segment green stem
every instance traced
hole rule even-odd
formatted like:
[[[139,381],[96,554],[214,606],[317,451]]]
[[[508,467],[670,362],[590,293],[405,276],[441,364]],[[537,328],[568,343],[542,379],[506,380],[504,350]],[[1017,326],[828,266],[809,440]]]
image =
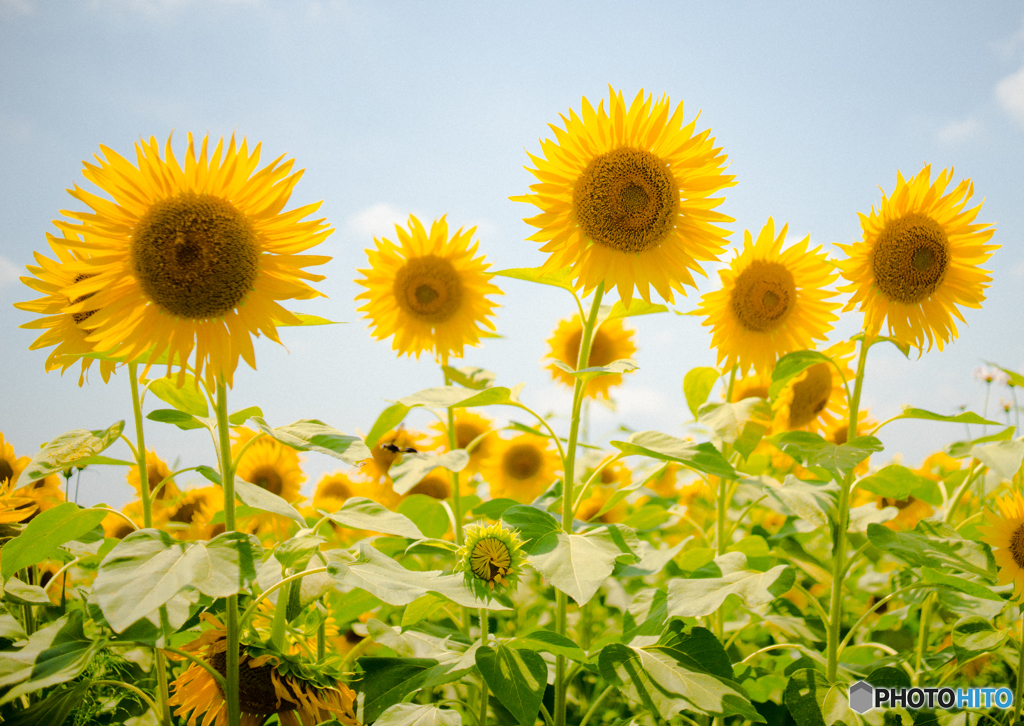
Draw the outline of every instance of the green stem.
[[[164,647],[157,649],[177,655],[195,664],[208,672],[222,690],[226,690],[226,681],[222,675],[211,665],[201,658],[190,653],[176,648],[164,646]],[[144,643],[133,641],[138,645],[142,647],[152,647]]]
[[[613,686],[609,685],[601,693],[592,703],[581,721],[580,726],[586,726],[596,710],[613,689]]]
[[[267,589],[251,602],[244,612],[239,620],[239,625],[244,625],[256,610],[259,603],[267,598],[270,594],[299,580],[305,576],[327,572],[328,567],[321,567],[306,570],[291,575],[283,579]]]
[[[920,685],[921,668],[926,650],[929,636],[930,626],[936,593],[929,593],[926,597],[921,609],[918,642],[915,657],[914,669],[915,677],[915,684]]]
[[[122,688],[131,691],[138,696],[156,713],[160,710],[151,698],[145,692],[133,685],[122,681],[104,680],[93,680],[90,685],[95,686],[109,686],[118,689]],[[169,714],[169,709],[165,708],[165,711]],[[168,714],[166,718],[170,719]]]
[[[322,662],[326,654],[326,612],[322,612],[322,616],[317,631],[317,658],[318,662]]]
[[[227,390],[223,380],[218,380],[216,394],[216,414],[217,424],[225,525],[225,531],[230,532],[236,530],[235,515],[234,470],[231,454],[230,431],[228,419]],[[240,726],[239,693],[239,645],[240,637],[237,594],[227,597],[225,617],[226,633],[226,659],[225,668],[228,726]]]
[[[1014,716],[1011,723],[1018,723],[1020,719],[1022,705],[1021,701],[1024,690],[1024,608],[1021,612],[1022,616],[1021,630],[1015,688],[1014,693]]]
[[[163,723],[170,726],[174,723],[172,719],[169,701],[169,689],[167,673],[167,664],[166,659],[163,653],[157,650],[155,661],[156,672],[158,681],[158,695],[162,713]]]
[[[569,437],[563,463],[562,528],[565,533],[571,533],[573,520],[573,490],[575,458],[580,422],[580,415],[585,385],[581,379],[577,378],[574,387],[574,395]],[[594,332],[604,292],[604,281],[596,287],[588,316],[584,321],[576,369],[580,370],[587,367]],[[554,718],[556,726],[566,726],[566,657],[559,655],[556,659]],[[556,630],[559,635],[566,636],[567,630],[567,595],[557,590],[556,601]]]
[[[852,470],[843,479],[840,489],[833,540],[833,575],[827,634],[827,649],[826,676],[829,682],[837,682],[842,614],[842,588],[845,570],[846,536],[849,523],[849,503],[854,474]],[[866,359],[871,343],[866,333],[861,341],[853,396],[850,402],[850,418],[848,426],[847,440],[852,441],[856,436]]]
[[[927,583],[915,583],[899,589],[878,601],[862,615],[849,631],[843,641],[839,644],[837,656],[841,653],[863,623],[879,608],[891,600],[909,591],[922,588],[934,587],[935,586]]]
[[[478,726],[486,726],[487,721],[488,703],[489,698],[488,691],[488,686],[481,672],[480,683],[480,696],[479,715],[477,720]],[[487,611],[483,608],[479,608],[479,615],[481,634],[481,646],[486,646],[488,634],[488,616]]]
[[[144,440],[143,421],[138,381],[137,363],[129,363],[129,370],[133,409],[136,433],[136,445],[135,450],[143,509],[143,527],[148,528],[152,527],[152,494],[149,488],[148,477],[147,454]]]

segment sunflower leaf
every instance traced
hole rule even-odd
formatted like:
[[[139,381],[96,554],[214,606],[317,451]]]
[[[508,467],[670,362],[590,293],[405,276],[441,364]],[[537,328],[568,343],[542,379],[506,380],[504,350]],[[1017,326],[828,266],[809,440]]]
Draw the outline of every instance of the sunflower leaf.
[[[521,726],[533,726],[537,718],[547,682],[547,667],[540,654],[528,649],[515,649],[499,643],[496,647],[482,646],[476,651],[476,664],[485,681],[499,702],[514,716]]]
[[[683,381],[683,390],[689,409],[696,420],[698,414],[698,410],[706,401],[720,375],[717,369],[708,367],[696,367],[687,372]]]
[[[539,284],[557,287],[570,291],[574,289],[572,282],[572,268],[568,267],[553,272],[540,268],[512,268],[493,272],[494,275],[527,281]]]
[[[494,373],[481,368],[469,366],[456,368],[445,365],[442,365],[442,369],[449,380],[465,388],[478,391],[491,387],[496,377]]]
[[[792,431],[769,438],[778,448],[807,467],[821,467],[831,474],[836,480],[842,479],[862,461],[868,458],[874,452],[882,451],[884,447],[878,439],[870,436],[858,437],[842,445],[837,445],[827,441],[817,434],[800,431]]]
[[[337,512],[325,514],[336,523],[349,528],[378,532],[413,539],[421,539],[425,536],[416,525],[405,515],[391,511],[375,501],[361,497],[349,497]]]
[[[705,473],[730,479],[736,479],[739,475],[717,449],[709,443],[696,444],[655,431],[643,431],[632,434],[626,442],[612,440],[610,444],[627,455],[641,455],[664,461],[672,461]]]
[[[78,429],[67,432],[45,444],[35,455],[22,472],[15,486],[19,488],[50,475],[64,470],[104,451],[118,439],[124,427],[123,419],[104,430],[93,431]]]
[[[831,359],[822,353],[810,350],[804,350],[790,353],[780,358],[776,364],[772,374],[772,382],[769,389],[769,399],[774,400],[789,381],[807,369],[819,363],[825,363],[831,365]]]
[[[313,450],[344,461],[354,465],[371,456],[370,450],[359,437],[346,435],[316,419],[300,420],[288,425],[272,428],[259,416],[254,416],[250,420],[263,432],[283,444],[300,451]]]
[[[608,375],[619,375],[639,369],[633,361],[624,359],[614,361],[606,366],[594,367],[590,367],[578,370],[558,360],[552,360],[552,364],[569,375],[579,379],[585,383],[597,377]]]
[[[988,548],[979,542],[964,539],[950,525],[922,520],[912,532],[895,532],[877,524],[869,524],[866,531],[868,538],[874,546],[893,555],[916,567],[929,567],[934,569],[972,574],[991,582],[996,578],[995,563]]]
[[[433,706],[408,703],[397,703],[385,710],[374,722],[375,726],[461,726],[462,722],[461,715],[457,711],[449,709],[443,709]],[[336,723],[341,726],[340,722],[332,721],[321,726],[329,726]]]
[[[640,298],[632,298],[628,307],[623,305],[620,300],[611,305],[604,305],[600,306],[595,329],[608,320],[620,319],[630,317],[667,312],[668,308],[664,305],[647,302]]]
[[[506,405],[519,406],[518,395],[524,384],[520,384],[512,389],[504,387],[489,387],[478,390],[448,386],[428,388],[398,400],[379,415],[366,438],[366,445],[372,448],[377,445],[384,434],[396,427],[405,417],[411,409],[421,406],[433,409],[462,408],[477,407],[492,405]]]
[[[968,411],[953,415],[942,415],[918,408],[906,407],[897,415],[885,421],[876,428],[876,432],[884,426],[894,421],[904,419],[912,419],[956,423],[1000,426],[998,422],[988,420],[973,412]]]
[[[293,506],[281,497],[256,485],[235,476],[235,495],[244,504],[257,509],[286,517],[296,522],[300,528],[306,528],[306,521]]]
[[[732,445],[744,458],[749,457],[771,425],[772,413],[770,404],[763,399],[749,398],[735,403],[712,403],[701,406],[698,412],[698,422],[707,427],[724,443]]]
[[[856,486],[864,490],[880,496],[898,500],[905,500],[913,493],[934,483],[928,479],[902,466],[894,464],[885,467],[867,477],[858,480]]]
[[[400,495],[404,495],[432,471],[437,468],[442,468],[455,472],[461,471],[469,463],[469,454],[463,449],[456,449],[439,455],[428,453],[414,453],[404,454],[400,462],[389,469],[388,474],[392,477],[394,491]]]
[[[983,444],[1000,441],[1007,441],[1012,439],[1015,432],[1014,427],[1010,426],[997,433],[966,441],[955,442],[946,448],[946,452],[953,458],[963,458],[974,456],[974,448]]]
[[[191,375],[184,373],[184,385],[179,386],[169,378],[159,378],[148,382],[147,390],[178,411],[198,417],[209,417],[209,411],[206,399],[197,387],[195,379]]]
[[[715,558],[713,565],[707,565],[712,572],[718,572],[720,576],[691,579],[674,579],[668,585],[668,614],[672,617],[701,617],[709,615],[719,609],[729,595],[736,595],[748,607],[755,607],[769,603],[792,588],[795,578],[793,570],[786,565],[778,565],[765,572],[747,569],[747,556],[740,552],[730,552]]]
[[[639,550],[638,540],[633,532],[622,526],[622,529],[602,528],[582,534],[567,534],[561,531],[551,532],[543,536],[536,542],[527,558],[531,566],[539,572],[557,589],[573,598],[581,606],[590,601],[602,583],[612,572],[617,561],[635,562],[638,558],[629,545],[633,544]]]
[[[207,424],[197,419],[194,415],[175,409],[157,409],[147,413],[146,418],[154,421],[174,425],[182,430],[190,430],[208,427]]]
[[[233,426],[241,426],[249,419],[256,416],[262,417],[264,412],[257,406],[252,406],[234,412],[229,415],[228,418],[229,423]]]
[[[64,502],[41,513],[32,520],[18,536],[11,539],[4,544],[0,558],[0,570],[5,578],[9,578],[19,570],[52,557],[60,545],[75,539],[93,530],[106,517],[106,511],[100,510],[83,509],[71,502]]]

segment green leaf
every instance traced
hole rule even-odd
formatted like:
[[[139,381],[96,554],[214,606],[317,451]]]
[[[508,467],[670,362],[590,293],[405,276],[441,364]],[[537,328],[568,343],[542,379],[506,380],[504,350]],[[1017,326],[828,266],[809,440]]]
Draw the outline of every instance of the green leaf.
[[[878,471],[858,481],[857,486],[864,490],[880,496],[898,500],[905,500],[915,492],[932,484],[932,481],[902,466],[894,464],[885,467]]]
[[[261,416],[250,417],[257,428],[281,443],[299,451],[312,450],[355,465],[371,456],[370,450],[358,437],[346,435],[334,428],[314,419],[305,419],[283,426],[271,428]]]
[[[623,305],[621,301],[617,301],[612,305],[601,305],[599,311],[595,328],[598,327],[606,321],[644,315],[667,312],[668,308],[664,305],[647,302],[639,297],[632,298],[628,307]]]
[[[690,632],[685,632],[686,625],[681,620],[673,620],[654,646],[649,646],[652,650],[656,649],[671,655],[676,662],[689,669],[698,672],[705,672],[723,679],[733,680],[735,676],[731,661],[722,644],[709,629],[694,626]]]
[[[19,604],[38,604],[49,605],[50,601],[44,590],[38,586],[25,583],[16,577],[10,577],[4,581],[3,585],[4,595],[4,599]]]
[[[360,657],[357,662],[363,670],[363,677],[359,682],[359,688],[364,693],[363,718],[364,723],[371,723],[387,709],[400,701],[419,688],[433,670],[439,666],[439,660],[431,658]]]
[[[991,591],[990,587],[983,583],[957,576],[939,572],[929,567],[921,567],[922,580],[926,583],[946,586],[975,597],[998,602],[1005,602],[1001,596]]]
[[[1013,435],[1015,431],[1014,427],[1006,427],[1001,431],[994,434],[981,437],[968,441],[955,442],[947,447],[947,453],[954,458],[962,458],[973,456],[975,447],[991,442],[1006,441],[1013,439]]]
[[[17,537],[10,540],[3,546],[0,558],[0,570],[5,578],[9,578],[21,569],[50,558],[56,553],[59,546],[80,537],[94,529],[106,517],[106,511],[82,509],[74,503],[64,502],[37,515]]]
[[[634,371],[639,369],[633,361],[626,359],[622,359],[614,361],[605,366],[589,367],[578,370],[554,358],[551,363],[569,375],[578,379],[585,383],[595,378],[607,375],[616,375]]]
[[[263,418],[263,413],[260,407],[256,406],[251,406],[234,412],[228,415],[228,420],[231,426],[242,426],[248,419],[257,417]]]
[[[826,722],[822,714],[822,707],[827,697],[837,689],[830,684],[824,674],[812,669],[800,669],[793,673],[784,693],[784,703],[798,726],[826,726]]]
[[[986,365],[992,366],[999,369],[1007,375],[1009,380],[1008,382],[1011,386],[1024,387],[1024,376],[1017,372],[999,365],[990,361],[986,361]]]
[[[717,403],[705,404],[699,408],[697,421],[707,427],[723,442],[734,446],[744,458],[749,457],[771,425],[772,415],[771,405],[763,399],[749,398],[736,403]]]
[[[689,409],[696,420],[698,414],[698,409],[705,403],[720,375],[717,369],[708,367],[696,367],[687,372],[683,381],[683,390]]]
[[[810,350],[804,350],[790,353],[780,358],[776,364],[772,374],[772,382],[769,388],[769,398],[774,400],[789,381],[811,367],[821,363],[828,365],[831,372],[832,364],[831,359],[822,353]]]
[[[1010,634],[1010,628],[997,628],[986,618],[974,616],[963,618],[957,621],[953,628],[952,635],[952,641],[958,664],[964,664],[973,657],[985,653],[997,651],[1007,640]]]
[[[838,445],[824,440],[820,435],[801,431],[792,431],[770,438],[781,450],[807,467],[820,467],[826,470],[837,480],[841,480],[861,462],[869,457],[872,453],[882,451],[884,447],[878,439],[869,436],[856,438],[846,444]]]
[[[482,646],[476,650],[476,664],[488,686],[501,704],[514,716],[521,726],[533,726],[537,719],[547,681],[547,667],[542,657],[532,650],[510,648],[498,643],[496,647]]]
[[[589,659],[583,649],[572,640],[553,631],[541,629],[531,631],[525,635],[514,638],[506,643],[509,648],[536,650],[562,656],[579,663],[588,663]]]
[[[499,498],[482,502],[471,510],[472,514],[494,520],[500,519],[507,510],[511,508],[519,505],[516,500],[504,498]]]
[[[570,291],[574,289],[572,282],[572,267],[567,267],[554,272],[545,271],[543,267],[536,268],[512,268],[493,272],[494,275],[527,281],[539,284],[557,287]]]
[[[236,497],[243,503],[253,508],[290,518],[298,524],[300,528],[306,528],[306,521],[293,506],[281,497],[259,486],[245,481],[236,475],[234,488]]]
[[[322,317],[318,316],[290,311],[299,321],[298,325],[287,322],[278,322],[277,325],[281,327],[300,327],[325,325],[344,324],[344,321],[331,321]]]
[[[15,486],[19,488],[52,474],[56,473],[102,452],[116,441],[124,428],[123,419],[104,430],[92,431],[77,429],[65,433],[44,445],[33,457],[21,474]]]
[[[0,705],[10,702],[25,694],[72,680],[82,673],[105,644],[104,639],[90,640],[84,633],[81,610],[74,610],[31,635],[28,642],[21,650],[14,652],[5,652],[0,687],[4,692]]]
[[[430,617],[443,608],[447,600],[435,594],[429,593],[418,598],[407,605],[402,615],[401,626],[404,629]]]
[[[384,711],[374,722],[374,726],[461,726],[462,722],[461,715],[455,710],[443,710],[434,706],[413,704],[414,703],[397,703]],[[340,722],[328,722],[320,726],[331,726],[331,723],[337,723],[341,726]]]
[[[384,410],[378,417],[371,429],[365,440],[366,445],[371,448],[376,446],[383,435],[392,430],[402,422],[411,409],[403,404],[399,403],[395,403]]]
[[[896,420],[907,419],[927,420],[934,421],[966,424],[989,425],[1000,426],[998,422],[988,420],[973,412],[969,411],[950,416],[938,414],[922,409],[907,407],[902,410],[900,414],[881,424],[884,425]]]
[[[363,497],[352,497],[347,499],[339,510],[327,515],[332,521],[343,526],[357,529],[373,531],[413,539],[420,539],[424,537],[423,532],[407,517],[403,514],[392,512],[378,503]]]
[[[448,531],[450,522],[447,510],[436,498],[423,494],[414,494],[403,499],[398,508],[398,512],[408,517],[427,538],[441,539]]]
[[[983,544],[964,539],[949,525],[921,520],[913,532],[894,532],[880,525],[872,524],[867,527],[867,536],[873,545],[900,558],[913,566],[945,569],[977,575],[990,582],[995,580],[995,563],[989,551]]]
[[[534,506],[517,504],[506,509],[501,517],[502,521],[510,527],[516,530],[524,541],[523,551],[527,554],[531,553],[540,539],[549,534],[559,532],[561,528],[557,520],[547,512]]]
[[[668,589],[668,614],[673,617],[702,617],[714,613],[730,594],[737,595],[747,607],[755,607],[766,604],[788,591],[793,585],[795,578],[793,571],[786,565],[778,565],[765,572],[747,569],[747,556],[740,552],[730,552],[715,558],[714,562],[722,576],[697,579],[675,579],[670,581]]]
[[[127,461],[99,455],[82,460],[74,465],[79,468],[84,468],[88,466],[102,465],[125,466],[135,466],[136,462]]]
[[[1004,479],[1012,479],[1020,469],[1024,458],[1024,438],[1007,441],[1001,441],[972,446],[971,454]]]
[[[194,377],[185,372],[183,385],[179,387],[174,383],[180,379],[161,378],[150,381],[147,387],[149,391],[178,411],[198,417],[209,417],[209,411],[206,399],[200,390]]]
[[[609,527],[593,530],[582,535],[565,533],[561,531],[548,533],[536,542],[527,558],[529,563],[557,589],[570,596],[581,606],[592,598],[601,584],[612,572],[617,561],[635,562],[638,558],[634,553],[640,547],[635,535],[625,528],[615,529]]]
[[[276,546],[273,551],[273,556],[281,565],[283,569],[305,570],[313,554],[319,550],[319,545],[327,541],[324,537],[308,534],[293,537]]]
[[[471,390],[482,390],[491,386],[496,377],[494,373],[478,367],[468,366],[456,368],[442,364],[442,369],[445,374],[452,382]]]
[[[206,427],[206,424],[198,420],[191,414],[173,409],[156,409],[147,414],[146,418],[153,421],[174,425],[182,430],[192,430]]]
[[[465,468],[469,461],[469,454],[463,449],[456,449],[442,454],[424,453],[415,453],[403,454],[400,463],[392,466],[388,473],[392,479],[394,491],[400,495],[405,494],[424,478],[428,474],[436,468],[441,468],[457,472]]]
[[[717,449],[710,443],[696,444],[655,431],[643,431],[632,434],[626,442],[612,440],[610,444],[627,455],[641,455],[664,461],[672,461],[705,473],[730,479],[736,479],[739,475]]]
[[[46,699],[11,715],[3,722],[5,726],[38,726],[42,724],[49,726],[62,726],[70,715],[80,706],[92,684],[92,680],[83,680],[73,687],[54,692]]]
[[[835,507],[839,488],[835,483],[817,484],[801,480],[792,475],[787,475],[783,484],[767,476],[759,479],[768,495],[780,504],[783,511],[820,527],[828,526],[829,514]]]

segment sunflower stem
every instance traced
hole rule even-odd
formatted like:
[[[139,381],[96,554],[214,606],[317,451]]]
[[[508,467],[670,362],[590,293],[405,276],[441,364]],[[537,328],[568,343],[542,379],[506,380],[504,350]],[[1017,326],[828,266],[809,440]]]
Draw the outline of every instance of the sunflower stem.
[[[488,686],[481,672],[480,683],[480,702],[479,715],[477,721],[478,726],[486,726],[487,721],[488,703],[489,698],[488,691]],[[488,614],[485,608],[480,608],[478,612],[481,632],[481,647],[487,646],[488,630]]]
[[[565,533],[571,533],[574,514],[573,509],[573,487],[575,458],[585,383],[578,377],[575,382],[570,432],[563,464],[562,519],[562,528]],[[583,322],[583,328],[576,369],[580,370],[587,367],[589,360],[591,345],[599,311],[604,292],[604,280],[596,286],[588,317]],[[564,656],[558,655],[556,661],[554,718],[556,726],[565,726],[567,698],[566,661]],[[567,630],[567,595],[557,590],[556,599],[556,628],[559,635],[566,636]]]
[[[1015,724],[1019,722],[1022,708],[1021,699],[1024,692],[1024,606],[1021,610],[1022,619],[1021,622],[1021,630],[1016,678],[1014,693],[1014,716],[1011,722]]]
[[[833,535],[833,549],[832,588],[830,599],[827,640],[826,676],[829,682],[834,683],[837,677],[842,614],[842,583],[845,575],[846,533],[848,528],[850,495],[854,476],[852,469],[841,482]],[[856,437],[859,410],[867,353],[872,344],[866,332],[861,341],[853,395],[850,405],[850,417],[848,428],[847,441],[853,441]]]
[[[223,491],[223,506],[226,532],[235,531],[234,472],[231,449],[227,404],[227,389],[222,379],[218,379],[216,395],[216,412],[221,470],[221,480]],[[227,687],[226,697],[228,714],[228,726],[240,726],[239,695],[239,627],[237,594],[227,597],[225,618],[226,630],[225,676]]]
[[[914,666],[915,680],[915,685],[920,685],[921,675],[921,669],[927,647],[933,608],[936,596],[934,592],[926,595],[921,611],[920,618],[918,644],[916,649]]]

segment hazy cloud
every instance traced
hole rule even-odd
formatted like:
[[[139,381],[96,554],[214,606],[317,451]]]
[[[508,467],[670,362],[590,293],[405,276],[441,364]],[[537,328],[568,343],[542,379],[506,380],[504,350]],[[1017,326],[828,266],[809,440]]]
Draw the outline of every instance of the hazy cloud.
[[[360,211],[348,219],[346,225],[347,229],[353,233],[367,238],[384,235],[389,235],[393,233],[395,224],[403,225],[407,220],[407,215],[399,211],[391,205],[386,203],[378,203]]]
[[[34,10],[34,3],[30,0],[0,0],[0,18],[11,16],[23,16],[31,14]]]
[[[964,141],[976,135],[981,130],[981,124],[975,117],[970,117],[959,121],[953,120],[946,123],[936,131],[936,136],[942,143],[952,144]]]
[[[1002,109],[1019,123],[1024,125],[1024,66],[1015,73],[1004,78],[997,83],[995,91],[996,100]]]
[[[1001,57],[1007,60],[1012,59],[1017,50],[1024,44],[1024,22],[1022,22],[1019,28],[1013,35],[1006,39],[997,41],[993,44],[996,50]]]
[[[4,257],[0,257],[0,288],[4,287],[17,281],[24,272],[20,267]]]

